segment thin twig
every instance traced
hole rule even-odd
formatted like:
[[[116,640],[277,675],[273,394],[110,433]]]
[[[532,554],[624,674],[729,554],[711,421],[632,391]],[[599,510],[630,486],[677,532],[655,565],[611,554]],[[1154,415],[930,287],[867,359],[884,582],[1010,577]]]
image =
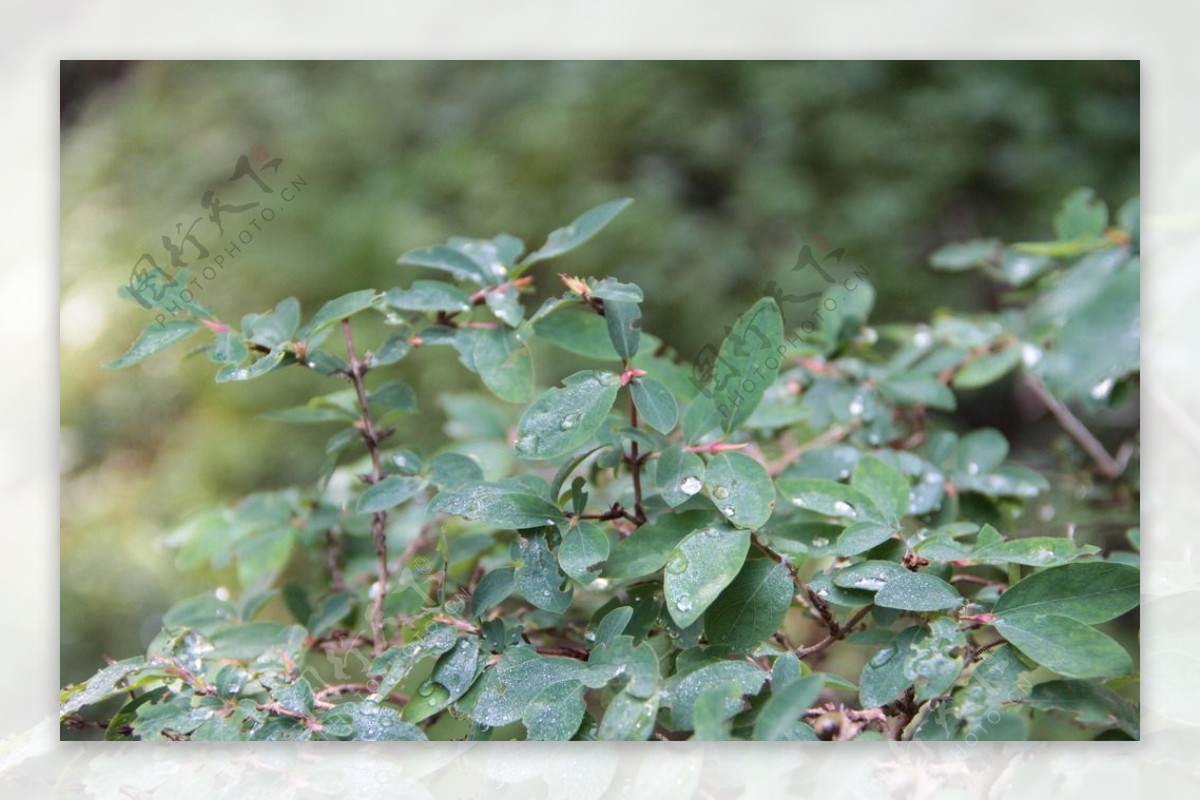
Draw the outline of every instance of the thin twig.
[[[373,485],[382,480],[383,476],[379,446],[381,441],[370,415],[367,396],[363,380],[368,367],[358,359],[352,335],[349,319],[343,319],[341,323],[349,362],[346,374],[356,390],[360,412],[360,433],[369,452],[372,464],[369,483]],[[387,512],[375,512],[372,523],[372,535],[377,557],[379,577],[372,612],[372,626],[374,638],[374,652],[376,656],[382,654],[386,647],[387,641],[384,624],[384,605],[388,580],[388,564],[386,534]]]
[[[1050,393],[1037,377],[1031,373],[1025,373],[1024,382],[1041,401],[1055,418],[1063,430],[1067,432],[1093,460],[1102,475],[1109,480],[1115,480],[1123,473],[1125,465],[1112,457],[1104,446],[1063,402]]]
[[[855,630],[857,626],[871,610],[873,606],[869,605],[859,610],[845,625],[839,625],[831,617],[827,620],[823,619],[831,632],[823,639],[814,645],[796,649],[795,653],[800,659],[824,650],[835,642],[843,639]],[[822,601],[818,609],[826,608]]]

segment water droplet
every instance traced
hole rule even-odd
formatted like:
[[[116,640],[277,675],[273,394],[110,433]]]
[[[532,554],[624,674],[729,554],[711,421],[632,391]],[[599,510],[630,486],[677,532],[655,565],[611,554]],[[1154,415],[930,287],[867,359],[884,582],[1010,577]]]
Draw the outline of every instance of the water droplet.
[[[1111,391],[1114,385],[1114,379],[1110,377],[1093,386],[1089,393],[1093,399],[1101,400],[1107,397]]]
[[[850,469],[844,468],[839,471],[838,477],[841,481],[850,477]]]
[[[919,348],[925,348],[932,344],[933,337],[928,327],[922,325],[917,328],[913,338],[913,343]]]
[[[215,590],[214,594],[217,599],[221,601],[228,601],[230,597],[230,593],[227,587],[221,586]]]
[[[699,478],[692,476],[688,476],[683,479],[679,486],[680,491],[687,495],[694,495],[701,489],[702,483]]]
[[[429,697],[434,692],[435,688],[433,682],[424,682],[418,690],[418,694],[423,697]]]
[[[792,504],[798,507],[803,507],[805,504],[804,498],[798,496],[791,499]]]
[[[526,434],[518,439],[516,443],[517,450],[525,452],[535,452],[539,441],[538,435],[533,434]]]
[[[556,524],[555,523],[554,520],[550,519],[546,519],[546,525],[552,526]]]
[[[1031,557],[1032,559],[1040,564],[1045,564],[1054,560],[1054,555],[1052,551],[1045,548],[1041,548],[1034,552]]]
[[[689,596],[685,595],[680,595],[675,602],[676,609],[682,612],[686,612],[690,611],[693,605]]]
[[[576,413],[570,413],[564,417],[560,423],[560,430],[567,431],[573,428],[578,422],[580,418],[580,414]]]
[[[584,636],[585,640],[589,642],[594,642],[597,636],[595,631],[591,629],[585,630]]]
[[[843,501],[836,501],[833,505],[833,510],[836,515],[848,517],[855,517],[857,514],[857,510],[849,504]]]
[[[1032,344],[1024,343],[1021,349],[1021,355],[1023,363],[1026,367],[1033,367],[1041,360],[1042,356],[1041,350]]]
[[[879,445],[881,443],[881,439],[879,435],[875,433],[870,433],[867,438],[868,444],[875,446]]]
[[[723,500],[729,497],[729,489],[723,486],[719,486],[713,489],[713,493],[714,497],[720,500]]]
[[[865,407],[861,397],[855,397],[849,405],[848,410],[851,415],[856,417],[862,415]]]
[[[735,507],[727,505],[721,508],[720,511],[727,517],[731,517],[735,515],[736,511]]]
[[[816,593],[818,597],[825,598],[829,596],[829,590],[825,588],[820,588]]]
[[[830,544],[830,540],[825,537],[815,537],[812,541],[812,545],[817,548],[822,548],[826,547]]]
[[[940,483],[944,480],[940,475],[933,473],[927,473],[923,479],[924,482],[932,484],[936,484]]]
[[[709,527],[702,530],[701,535],[710,538],[716,538],[720,536],[720,533],[717,529]]]
[[[668,562],[666,566],[666,570],[671,573],[678,574],[685,572],[688,566],[688,558],[681,552],[676,552]]]

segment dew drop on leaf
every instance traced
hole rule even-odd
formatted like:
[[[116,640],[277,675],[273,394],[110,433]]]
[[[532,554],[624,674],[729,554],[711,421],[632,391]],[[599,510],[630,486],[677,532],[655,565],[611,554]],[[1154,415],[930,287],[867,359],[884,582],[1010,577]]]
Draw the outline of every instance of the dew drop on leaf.
[[[676,574],[680,574],[686,571],[688,564],[688,558],[682,553],[677,551],[666,566],[666,571]]]
[[[832,508],[837,515],[848,517],[854,517],[857,515],[857,511],[849,504],[843,501],[836,501]]]
[[[680,491],[688,495],[695,495],[701,488],[702,484],[699,478],[692,476],[687,476],[682,481],[679,486]]]
[[[713,493],[714,497],[721,500],[728,498],[729,494],[729,490],[723,486],[719,486],[713,489]]]

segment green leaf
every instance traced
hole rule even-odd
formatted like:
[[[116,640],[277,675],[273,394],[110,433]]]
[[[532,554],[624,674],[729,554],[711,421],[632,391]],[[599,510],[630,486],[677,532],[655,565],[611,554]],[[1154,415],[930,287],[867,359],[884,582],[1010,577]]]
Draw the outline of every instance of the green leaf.
[[[702,511],[690,511],[686,513],[670,515],[661,515],[652,522],[635,529],[629,536],[619,540],[613,545],[603,573],[605,577],[618,580],[638,578],[652,574],[663,568],[678,545],[684,538],[711,519],[711,513]]]
[[[966,390],[979,388],[993,383],[1017,367],[1022,361],[1020,346],[1010,346],[1001,351],[983,355],[966,362],[954,375],[952,385],[955,389]]]
[[[590,666],[572,658],[541,656],[525,645],[507,648],[497,664],[484,672],[482,679],[475,684],[460,703],[460,708],[469,713],[478,724],[489,726],[500,726],[519,721],[530,702],[547,686],[574,679],[588,686],[603,686],[617,671],[610,666]]]
[[[439,658],[429,678],[419,686],[415,695],[404,709],[403,718],[414,723],[422,721],[446,708],[465,694],[479,675],[480,665],[480,649],[479,640],[473,636],[459,639],[451,649]]]
[[[605,302],[605,324],[614,349],[620,357],[627,360],[636,355],[639,346],[641,309],[639,303],[609,300]]]
[[[417,404],[415,392],[409,385],[395,381],[388,381],[370,394],[368,398],[368,406],[392,410],[411,412],[417,410]]]
[[[468,455],[452,452],[445,452],[434,456],[429,465],[429,474],[431,482],[441,490],[446,491],[454,491],[467,485],[482,482],[484,478],[482,469],[478,462]]]
[[[569,741],[582,724],[585,710],[583,698],[585,686],[577,681],[564,681],[547,686],[535,695],[526,706],[522,716],[529,740],[538,741]]]
[[[307,620],[306,627],[312,637],[322,637],[328,634],[353,611],[358,599],[357,595],[352,592],[343,591],[334,593],[323,599],[316,609]]]
[[[664,593],[669,613],[679,628],[685,628],[697,620],[735,578],[744,563],[750,544],[750,532],[722,524],[713,524],[691,534],[682,540],[672,553],[665,567]]]
[[[511,485],[480,483],[466,486],[450,493],[443,492],[431,503],[431,513],[443,512],[472,520],[481,520],[496,528],[525,529],[557,524],[565,522],[565,516],[557,506],[535,495],[514,489]]]
[[[611,301],[619,302],[640,303],[644,301],[644,295],[640,287],[634,284],[621,282],[613,278],[609,277],[596,281],[588,278],[590,296],[604,300],[606,304]]]
[[[528,348],[513,331],[497,328],[474,330],[473,346],[471,350],[474,366],[485,386],[501,400],[516,403],[526,403],[534,392],[534,373],[532,356]],[[460,336],[465,332],[460,330]]]
[[[1137,568],[1127,565],[1103,562],[1069,564],[1040,571],[1013,585],[994,606],[993,613],[1001,616],[1046,614],[1067,617],[1084,624],[1099,624],[1118,617],[1138,605],[1140,589],[1140,573]]]
[[[313,337],[325,328],[366,309],[372,307],[379,298],[373,288],[350,293],[325,303],[317,312],[307,326],[297,334],[297,339],[311,341]]]
[[[524,316],[524,309],[520,301],[520,292],[517,287],[510,284],[500,289],[488,292],[485,296],[486,304],[496,317],[509,326],[514,328],[520,325]]]
[[[937,617],[930,621],[923,633],[912,642],[904,663],[904,674],[915,689],[915,700],[926,701],[946,694],[953,686],[963,668],[964,662],[961,652],[966,644],[966,637],[954,619],[947,617]]]
[[[805,712],[813,705],[824,686],[824,679],[820,674],[816,674],[794,680],[781,688],[773,687],[771,695],[758,714],[754,728],[754,739],[761,741],[774,741],[799,739],[795,736],[796,727],[801,724]]]
[[[694,733],[691,739],[702,741],[732,740],[732,726],[729,720],[742,710],[742,694],[740,684],[729,681],[721,684],[703,689],[698,696],[693,706],[693,721]]]
[[[886,522],[897,524],[907,511],[909,504],[909,483],[903,474],[874,456],[867,456],[857,461],[851,481],[852,486],[861,491],[870,498],[874,505],[883,515]]]
[[[592,521],[580,521],[565,534],[558,555],[560,565],[566,574],[581,584],[586,585],[598,577],[608,557],[610,548],[609,540],[604,527]]]
[[[446,282],[427,280],[417,280],[407,289],[393,288],[386,293],[386,304],[395,309],[405,311],[429,311],[466,312],[471,310],[472,306],[467,294],[454,285]]]
[[[949,244],[940,248],[930,256],[930,264],[935,269],[946,271],[962,271],[993,263],[998,260],[1002,247],[998,240],[991,239],[983,240],[978,239],[962,243]]]
[[[673,508],[686,502],[702,489],[706,473],[705,463],[697,453],[682,450],[681,446],[676,444],[668,447],[661,452],[656,463],[655,479],[663,501]]]
[[[890,375],[879,386],[880,392],[890,400],[906,405],[922,405],[946,411],[953,411],[957,405],[952,391],[933,377],[911,372]]]
[[[515,586],[526,600],[541,609],[560,614],[569,609],[574,589],[568,583],[563,590],[566,578],[559,570],[558,563],[542,535],[533,535],[519,544],[519,561],[515,570]]]
[[[218,384],[233,381],[252,380],[268,373],[280,366],[287,353],[281,347],[277,347],[248,367],[241,367],[231,364],[224,365],[217,373],[215,379]]]
[[[1077,546],[1065,537],[1032,537],[1014,540],[1003,541],[992,526],[985,525],[978,537],[976,546],[967,557],[974,561],[1008,563],[1042,567],[1048,567],[1066,564],[1082,556],[1094,555],[1100,551],[1093,545]],[[992,536],[988,536],[987,532],[992,532]]]
[[[883,588],[878,591],[875,597],[875,605],[883,607],[911,611],[928,612],[956,608],[963,605],[964,601],[959,593],[948,583],[932,575],[924,573],[914,573],[906,570],[889,578]]]
[[[651,736],[659,706],[659,700],[657,696],[646,699],[638,698],[627,691],[623,691],[614,696],[606,709],[597,734],[598,739],[606,741],[645,741]]]
[[[300,303],[294,298],[288,298],[278,303],[272,312],[261,314],[249,314],[242,317],[242,331],[246,340],[272,349],[291,340],[299,324],[300,312]]]
[[[765,468],[757,460],[735,451],[717,453],[710,459],[707,468],[705,479],[713,503],[725,518],[740,528],[759,529],[770,519],[775,505],[775,488]]]
[[[704,616],[705,633],[710,644],[727,646],[735,651],[750,652],[776,632],[782,624],[790,606],[795,589],[790,573],[785,567],[768,558],[747,559],[734,581],[717,597]]]
[[[879,560],[870,560],[848,566],[834,574],[832,578],[833,584],[841,588],[860,590],[867,592],[879,592],[891,581],[910,572],[898,563]]]
[[[608,324],[604,318],[589,311],[568,307],[556,311],[533,322],[533,330],[537,336],[569,352],[599,360],[614,360],[617,355],[609,335]]]
[[[1094,190],[1087,188],[1080,188],[1072,192],[1064,201],[1053,222],[1059,241],[1088,239],[1102,235],[1108,222],[1108,210],[1104,202],[1096,198]]]
[[[739,427],[749,418],[779,374],[780,365],[779,348],[783,339],[783,320],[778,306],[773,298],[767,297],[761,299],[741,315],[720,347],[716,363],[709,371],[714,375],[712,403],[719,415],[722,428],[727,433]]]
[[[408,676],[414,667],[423,659],[440,656],[454,647],[458,639],[454,630],[447,626],[439,624],[431,627],[423,639],[400,646],[390,648],[374,659],[370,667],[370,675],[381,677],[374,697],[383,698],[391,694]]]
[[[241,661],[250,661],[271,653],[283,654],[294,660],[303,646],[307,632],[302,626],[291,626],[270,622],[251,622],[229,627],[216,632],[210,637],[213,649],[207,656],[213,659],[229,659]]]
[[[471,597],[471,606],[472,612],[476,617],[480,617],[506,599],[515,591],[515,569],[510,567],[495,569],[487,573],[480,581]]]
[[[565,379],[563,388],[551,388],[534,401],[523,414],[518,425],[516,449],[521,457],[529,459],[548,459],[562,456],[586,443],[605,420],[615,401],[619,388],[619,378],[611,372],[581,371]]]
[[[427,741],[427,737],[421,730],[411,723],[403,721],[399,713],[374,701],[365,701],[340,704],[328,712],[323,720],[324,726],[336,725],[338,721],[344,721],[349,725],[350,731],[349,739],[356,741]]]
[[[1103,685],[1092,681],[1070,680],[1056,680],[1035,685],[1024,702],[1027,706],[1041,710],[1055,710],[1068,713],[1076,722],[1086,726],[1119,728],[1134,739],[1140,739],[1138,707]]]
[[[518,275],[535,263],[561,255],[575,248],[599,232],[633,201],[629,197],[605,203],[590,210],[581,215],[568,225],[551,232],[543,246],[523,259],[514,275]]]
[[[125,660],[111,664],[97,672],[85,683],[71,686],[65,689],[60,697],[60,717],[76,712],[84,707],[101,701],[124,692],[124,682],[136,673],[150,667],[144,659],[139,657]]]
[[[413,349],[409,334],[393,334],[386,339],[374,354],[371,361],[372,366],[384,366],[396,363],[405,357]]]
[[[249,355],[248,349],[240,334],[233,331],[224,331],[217,334],[215,343],[209,349],[209,357],[212,361],[223,364],[230,363],[238,364],[244,361]]]
[[[147,326],[137,338],[126,353],[119,358],[104,366],[108,369],[120,369],[134,365],[184,339],[202,328],[203,324],[192,320],[174,320],[161,323],[156,322]]]
[[[1133,261],[1100,284],[1101,290],[1083,307],[1068,317],[1057,340],[1037,367],[1050,390],[1065,400],[1081,400],[1087,403],[1106,400],[1114,382],[1140,369],[1140,267]]]
[[[1091,678],[1123,675],[1132,671],[1132,660],[1120,645],[1109,637],[1078,621],[1061,615],[1032,612],[1011,612],[996,618],[992,624],[1006,639],[1034,661],[1064,676],[1071,678]]]
[[[851,524],[838,536],[836,547],[836,554],[842,556],[850,556],[864,553],[890,540],[898,531],[896,526],[869,521]]]
[[[953,710],[965,723],[968,733],[977,733],[987,725],[988,720],[1001,711],[1005,706],[1022,700],[1029,692],[1028,683],[1020,677],[1030,669],[1020,661],[1015,648],[1006,644],[991,650],[975,669],[965,686],[954,695]]]
[[[449,273],[457,278],[468,280],[480,285],[495,284],[495,279],[480,264],[459,250],[445,245],[438,245],[409,250],[398,259],[398,264],[426,267]]]
[[[384,478],[379,482],[367,488],[358,499],[356,510],[358,514],[366,514],[387,511],[412,498],[424,485],[424,480],[417,478],[396,476],[392,475]]]
[[[881,707],[899,698],[911,683],[904,670],[905,664],[913,642],[925,633],[924,626],[912,626],[902,631],[872,657],[863,668],[859,681],[859,698],[863,708]]]
[[[678,405],[669,390],[662,383],[647,377],[639,377],[630,382],[630,389],[633,400],[639,413],[647,424],[663,434],[668,434],[674,429],[678,419]]]
[[[720,661],[699,668],[683,676],[674,678],[668,685],[666,704],[671,709],[667,724],[675,731],[692,730],[694,723],[694,708],[697,700],[702,692],[731,681],[739,686],[743,695],[752,695],[758,692],[766,681],[767,673],[755,664],[739,661]],[[741,709],[741,697],[727,699],[723,705],[731,714]]]
[[[857,489],[831,480],[789,477],[781,477],[776,482],[780,492],[794,505],[800,508],[837,518],[873,521],[882,523],[886,521],[869,496]]]

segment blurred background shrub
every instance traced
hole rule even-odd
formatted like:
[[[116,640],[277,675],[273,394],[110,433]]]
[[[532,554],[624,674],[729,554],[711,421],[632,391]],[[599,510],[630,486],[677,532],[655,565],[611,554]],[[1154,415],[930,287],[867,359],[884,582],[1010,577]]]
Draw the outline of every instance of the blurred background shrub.
[[[212,280],[204,280],[198,299],[230,321],[296,295],[310,314],[318,303],[356,288],[407,285],[417,271],[395,266],[400,252],[458,235],[515,234],[534,246],[561,221],[614,196],[638,201],[609,231],[555,269],[636,280],[646,291],[644,325],[690,358],[792,262],[803,239],[822,236],[870,270],[879,298],[874,322],[926,319],[939,306],[965,311],[994,308],[999,298],[984,277],[931,273],[927,255],[943,243],[983,236],[1008,240],[1050,238],[1049,221],[1064,196],[1077,186],[1090,186],[1114,208],[1139,190],[1139,75],[1137,62],[972,63],[602,62],[541,63],[63,62],[61,160],[62,684],[94,673],[102,655],[125,656],[142,651],[171,602],[232,577],[178,572],[161,538],[196,508],[256,491],[310,481],[320,463],[323,434],[261,421],[260,413],[304,401],[317,376],[291,370],[269,381],[216,387],[209,368],[173,358],[153,359],[131,373],[104,371],[154,315],[117,295],[141,254],[149,252],[173,273],[161,237],[179,239],[195,218],[212,252],[225,249],[251,215],[225,214],[225,237],[217,236],[200,197],[229,177],[238,158],[260,145],[281,162],[267,183],[306,182]],[[1016,431],[1011,399],[992,394],[960,411],[972,424],[1001,426],[1038,469],[1052,474],[1061,461],[1035,430]],[[1137,526],[1137,512],[1088,511],[1086,484],[1058,482],[1069,508],[1042,507],[1038,523],[1063,528],[1100,515],[1107,527],[1088,542]],[[475,389],[477,380],[454,361],[419,352],[402,366],[420,396]],[[429,448],[441,439],[442,411],[430,406],[400,430],[408,445]],[[561,291],[543,275],[541,292]]]

